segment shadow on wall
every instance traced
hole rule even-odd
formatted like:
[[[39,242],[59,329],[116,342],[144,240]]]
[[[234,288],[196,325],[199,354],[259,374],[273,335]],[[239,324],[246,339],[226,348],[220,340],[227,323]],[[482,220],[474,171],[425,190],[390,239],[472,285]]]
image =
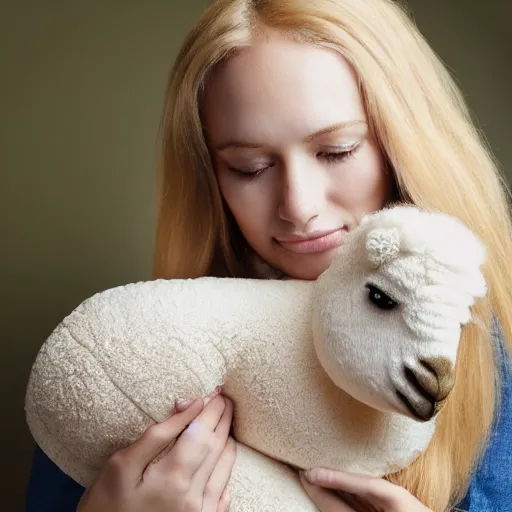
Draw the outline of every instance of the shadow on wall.
[[[25,422],[23,406],[25,388],[32,363],[42,343],[60,321],[87,297],[106,288],[150,277],[153,242],[155,171],[155,142],[168,70],[187,28],[209,1],[194,0],[188,2],[156,1],[146,3],[129,1],[107,4],[103,2],[12,2],[2,3],[0,22],[0,60],[3,64],[0,84],[1,120],[0,153],[2,174],[1,201],[4,213],[0,221],[3,233],[8,233],[8,242],[1,247],[3,353],[1,358],[3,387],[2,437],[4,458],[1,482],[2,510],[13,512],[22,510],[33,445]]]
[[[467,0],[431,0],[427,2],[420,0],[404,0],[410,7],[417,24],[434,49],[455,76],[465,96],[477,124],[484,133],[494,153],[498,159],[509,184],[512,184],[512,153],[509,124],[512,108],[509,100],[512,83],[512,32],[510,28],[512,24],[512,2],[505,0],[490,0],[486,2],[473,2],[469,10]]]

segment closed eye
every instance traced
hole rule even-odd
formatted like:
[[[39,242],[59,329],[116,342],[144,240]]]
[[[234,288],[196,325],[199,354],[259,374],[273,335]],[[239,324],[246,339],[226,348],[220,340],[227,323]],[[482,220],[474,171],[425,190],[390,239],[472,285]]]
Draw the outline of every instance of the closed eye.
[[[341,163],[352,157],[359,148],[361,144],[358,144],[346,150],[335,152],[318,152],[315,156],[324,160],[329,164]],[[228,170],[244,177],[250,178],[254,178],[260,175],[276,165],[274,163],[262,168],[250,169],[244,170],[229,166],[228,165]]]
[[[273,167],[276,164],[272,164],[265,167],[256,169],[249,169],[245,170],[239,169],[229,166],[227,166],[228,170],[242,176],[242,177],[251,178],[257,177],[267,170]]]
[[[324,159],[328,163],[330,164],[343,162],[353,156],[360,146],[358,143],[357,145],[347,150],[336,152],[321,152],[317,153],[317,157]]]

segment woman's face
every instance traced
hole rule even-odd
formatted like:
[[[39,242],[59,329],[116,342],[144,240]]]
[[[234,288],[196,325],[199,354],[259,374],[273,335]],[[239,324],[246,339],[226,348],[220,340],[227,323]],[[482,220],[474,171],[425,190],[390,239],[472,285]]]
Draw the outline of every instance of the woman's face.
[[[266,39],[246,49],[217,68],[207,84],[204,101],[204,125],[221,192],[247,242],[266,262],[290,276],[301,279],[315,279],[328,268],[347,233],[357,225],[363,215],[380,209],[390,200],[393,179],[385,170],[385,159],[370,132],[364,107],[355,76],[349,64],[338,54],[330,50],[294,42],[271,32]]]

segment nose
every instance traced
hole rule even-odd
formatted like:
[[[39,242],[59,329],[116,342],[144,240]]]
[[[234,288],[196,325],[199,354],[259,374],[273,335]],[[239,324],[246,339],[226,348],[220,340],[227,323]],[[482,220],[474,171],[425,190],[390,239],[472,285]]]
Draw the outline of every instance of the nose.
[[[418,360],[417,364],[413,367],[404,366],[404,373],[409,385],[406,389],[397,390],[398,396],[416,418],[425,421],[432,419],[443,407],[454,385],[454,368],[452,363],[448,359],[441,357],[433,357],[431,358]]]
[[[281,219],[291,223],[300,229],[304,227],[311,221],[319,215],[323,199],[325,195],[322,177],[316,171],[314,165],[310,165],[297,159],[285,165],[281,186],[281,192],[279,200],[278,213]]]

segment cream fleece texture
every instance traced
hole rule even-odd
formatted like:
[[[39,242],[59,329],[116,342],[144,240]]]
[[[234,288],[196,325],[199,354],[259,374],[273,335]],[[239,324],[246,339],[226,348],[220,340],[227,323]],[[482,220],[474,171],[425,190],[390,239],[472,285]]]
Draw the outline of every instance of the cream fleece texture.
[[[446,398],[430,388],[453,379],[461,326],[471,320],[469,306],[486,292],[480,269],[486,254],[478,241],[464,226],[453,219],[408,208],[395,208],[369,216],[348,238],[330,269],[314,282],[208,278],[134,283],[101,292],[85,301],[59,324],[40,350],[32,370],[26,394],[26,419],[36,442],[62,470],[87,487],[112,452],[134,441],[147,427],[167,417],[175,400],[207,395],[219,384],[235,404],[234,433],[240,445],[230,485],[232,511],[315,511],[296,475],[286,464],[302,468],[325,466],[379,476],[407,467],[428,445],[435,427],[435,406]],[[368,283],[396,300],[396,307],[383,311],[369,298]],[[431,404],[405,377],[404,367],[409,368],[435,397]],[[426,375],[424,361],[431,361],[437,373]],[[420,421],[417,414],[433,414]],[[463,253],[473,255],[461,261]],[[398,390],[407,400],[397,398]],[[434,366],[441,357],[443,365]]]

